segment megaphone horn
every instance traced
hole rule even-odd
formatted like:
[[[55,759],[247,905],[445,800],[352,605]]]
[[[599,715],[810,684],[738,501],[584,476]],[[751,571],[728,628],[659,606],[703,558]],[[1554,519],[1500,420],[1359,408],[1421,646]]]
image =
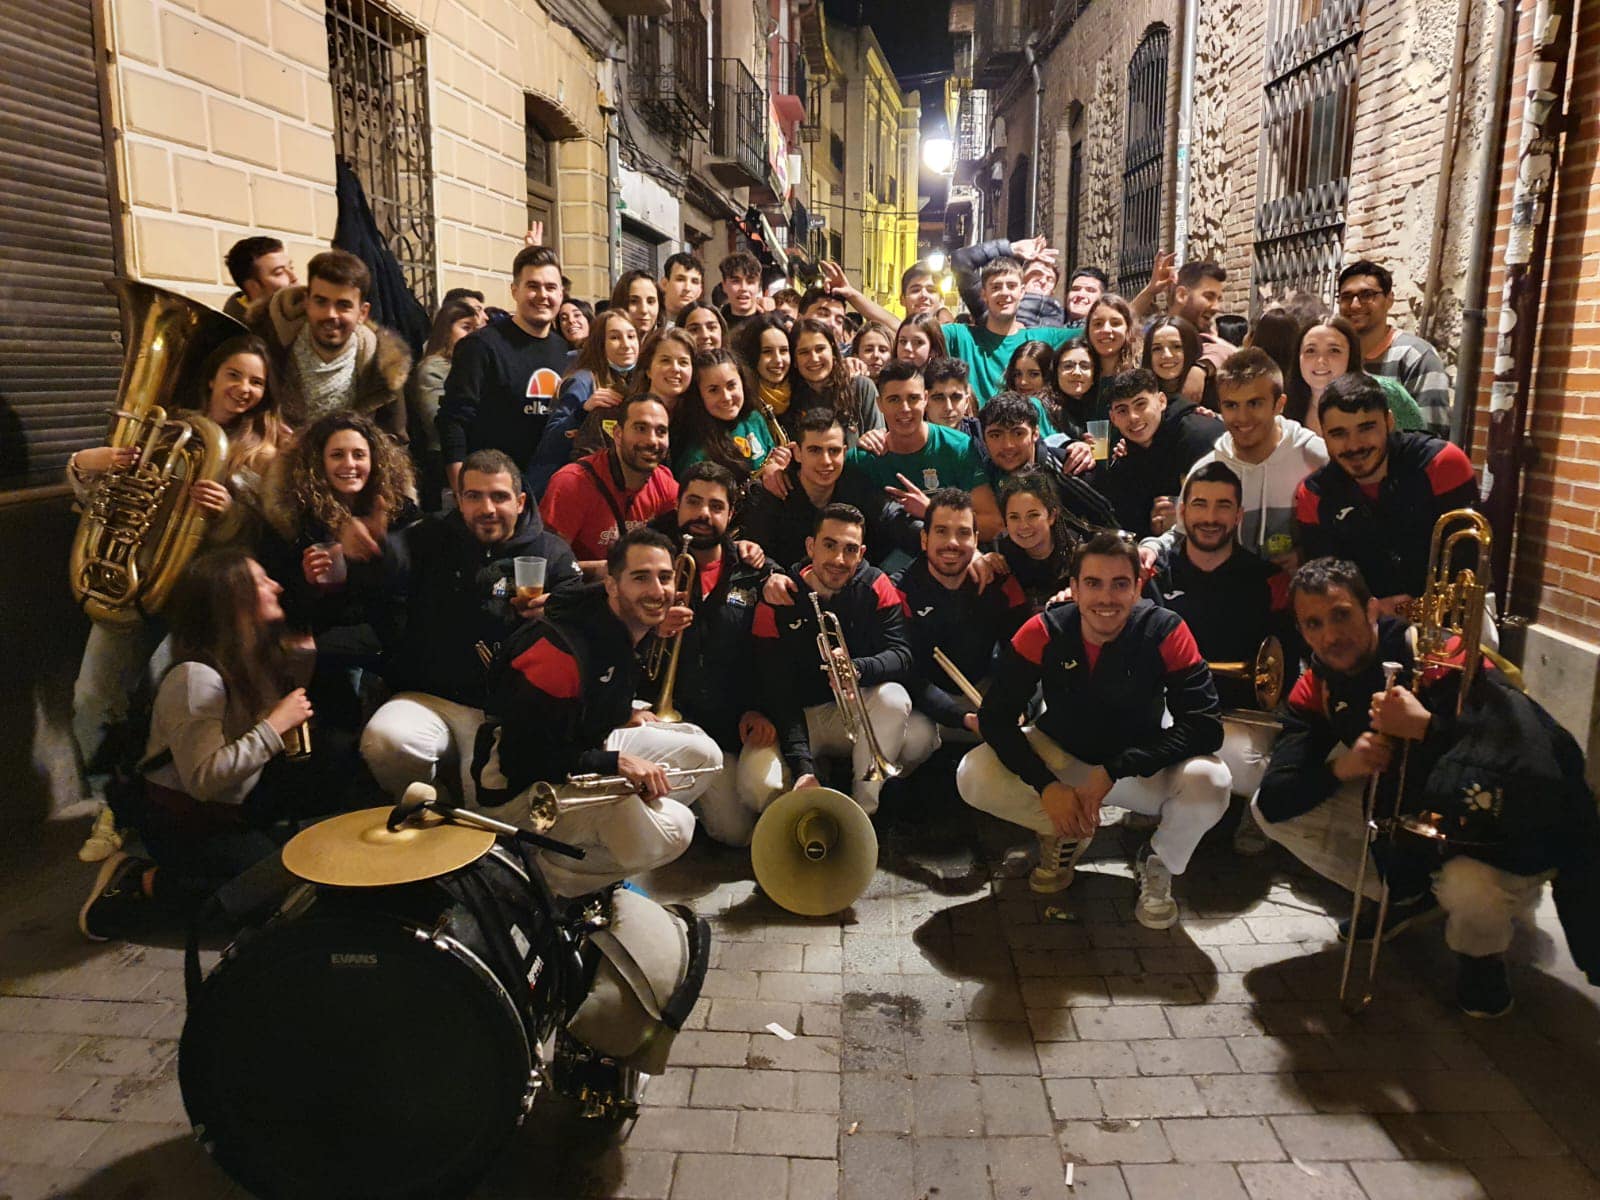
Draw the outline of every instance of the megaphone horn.
[[[779,906],[798,915],[827,916],[846,908],[865,891],[876,868],[878,844],[871,820],[850,797],[831,789],[816,787],[794,790],[779,797],[765,810],[753,833],[751,848],[752,866],[759,886]]]

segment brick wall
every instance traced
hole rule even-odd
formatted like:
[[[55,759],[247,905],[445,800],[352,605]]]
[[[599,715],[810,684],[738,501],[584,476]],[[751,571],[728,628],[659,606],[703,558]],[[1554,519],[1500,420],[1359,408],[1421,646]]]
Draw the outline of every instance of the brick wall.
[[[1512,611],[1590,644],[1600,642],[1600,395],[1600,211],[1593,199],[1600,191],[1600,55],[1595,54],[1587,32],[1600,26],[1600,0],[1580,0],[1575,28],[1583,31],[1569,86],[1569,118],[1555,194],[1528,429],[1536,456],[1524,477],[1513,572]],[[1531,45],[1531,11],[1524,12],[1509,112],[1511,116],[1496,225],[1494,268],[1489,279],[1490,332],[1486,339],[1476,426],[1475,461],[1482,461],[1500,293],[1505,277],[1501,268],[1515,175],[1519,121],[1526,89],[1526,64]]]
[[[255,231],[280,236],[300,267],[331,238],[337,214],[333,191],[333,116],[322,0],[109,0],[114,61],[111,74],[130,273],[218,304],[232,289],[221,258],[235,239]],[[580,293],[602,294],[607,276],[604,130],[596,106],[597,66],[567,29],[554,24],[535,0],[398,0],[390,6],[427,32],[438,289],[469,285],[503,297],[508,266],[526,230],[523,91],[534,92],[567,139],[558,148],[563,259]]]

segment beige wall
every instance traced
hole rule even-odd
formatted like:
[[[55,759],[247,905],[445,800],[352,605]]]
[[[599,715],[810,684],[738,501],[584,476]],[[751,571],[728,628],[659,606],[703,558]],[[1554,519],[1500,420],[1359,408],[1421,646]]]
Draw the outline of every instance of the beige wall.
[[[280,235],[300,267],[331,238],[335,221],[332,101],[322,0],[106,0],[114,57],[110,73],[128,237],[129,271],[217,304],[232,290],[221,260],[231,242],[253,231]],[[504,295],[507,269],[526,228],[523,90],[536,92],[563,134],[558,154],[563,260],[580,294],[601,294],[607,275],[604,124],[596,106],[596,64],[568,30],[555,24],[534,0],[394,0],[392,7],[427,32],[438,287],[474,286],[497,298]]]

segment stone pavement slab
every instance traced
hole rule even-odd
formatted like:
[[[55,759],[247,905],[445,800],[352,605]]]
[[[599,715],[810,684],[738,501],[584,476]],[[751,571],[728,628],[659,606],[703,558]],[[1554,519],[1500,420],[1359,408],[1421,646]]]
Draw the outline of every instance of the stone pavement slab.
[[[648,1083],[640,1118],[611,1137],[580,1124],[558,1103],[542,1101],[476,1195],[654,1200],[1157,1200],[1422,1200],[1458,1196],[1550,1200],[1600,1197],[1600,1004],[1571,968],[1547,902],[1513,954],[1518,1010],[1500,1023],[1471,1022],[1451,1009],[1450,960],[1435,931],[1405,936],[1386,952],[1376,1005],[1354,1022],[1332,1000],[1339,956],[1330,935],[1339,895],[1276,854],[1237,860],[1222,833],[1207,839],[1177,890],[1185,920],[1171,931],[1146,931],[1131,919],[1134,833],[1105,827],[1068,892],[1037,898],[1003,866],[1006,848],[1026,841],[960,809],[934,816],[983,851],[979,870],[952,883],[919,865],[918,832],[881,815],[882,868],[851,911],[815,921],[777,911],[749,882],[747,856],[698,841],[684,858],[642,881],[654,896],[691,903],[714,926],[714,963],[666,1074]],[[82,824],[48,827],[0,866],[0,1196],[240,1196],[195,1143],[185,1123],[174,1055],[182,1021],[181,953],[170,935],[154,945],[84,945],[70,922],[91,873],[71,859]]]

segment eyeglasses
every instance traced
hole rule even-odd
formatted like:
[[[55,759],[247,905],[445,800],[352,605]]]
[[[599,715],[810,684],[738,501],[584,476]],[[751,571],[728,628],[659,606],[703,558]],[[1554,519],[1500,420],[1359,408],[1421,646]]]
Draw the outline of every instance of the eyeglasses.
[[[1341,307],[1348,307],[1358,305],[1364,306],[1373,303],[1385,294],[1381,289],[1363,289],[1354,291],[1342,291],[1337,295],[1338,302]]]

